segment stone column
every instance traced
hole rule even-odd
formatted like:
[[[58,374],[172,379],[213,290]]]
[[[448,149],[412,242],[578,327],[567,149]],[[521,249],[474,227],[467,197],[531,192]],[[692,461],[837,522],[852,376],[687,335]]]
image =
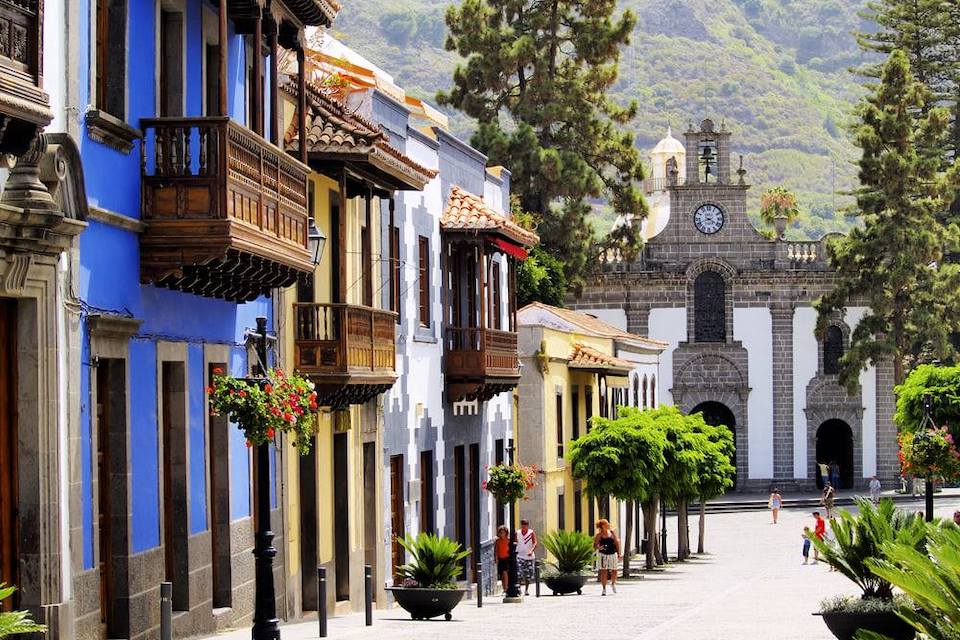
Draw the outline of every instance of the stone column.
[[[790,303],[776,303],[771,306],[772,328],[773,418],[773,434],[774,478],[786,480],[794,477],[793,460],[793,327],[794,308]]]
[[[885,359],[876,364],[876,474],[886,488],[892,488],[898,480],[900,472],[898,457],[897,427],[894,422],[893,417],[895,410],[894,375],[893,364],[891,360]],[[861,455],[861,452],[855,451],[855,455]],[[863,481],[859,478],[855,478],[859,482]]]

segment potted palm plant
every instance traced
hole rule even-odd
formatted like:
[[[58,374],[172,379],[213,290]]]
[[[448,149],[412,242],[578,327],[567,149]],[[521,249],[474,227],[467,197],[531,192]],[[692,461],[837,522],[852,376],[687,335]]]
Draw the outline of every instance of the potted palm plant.
[[[544,536],[543,543],[551,558],[546,563],[547,570],[542,579],[555,596],[573,593],[580,594],[588,579],[588,572],[594,560],[593,540],[583,533],[558,530]]]
[[[398,540],[410,557],[410,562],[396,568],[402,585],[388,588],[401,608],[410,613],[413,620],[424,620],[440,616],[449,621],[452,617],[451,612],[460,601],[467,590],[456,587],[456,580],[462,571],[462,560],[469,556],[470,550],[463,550],[459,543],[444,537],[421,532],[415,539],[409,536]]]
[[[840,640],[853,640],[859,630],[876,632],[894,640],[909,640],[915,637],[915,631],[897,615],[896,608],[901,604],[894,596],[894,588],[890,581],[871,571],[870,562],[881,557],[884,545],[897,544],[916,549],[923,549],[926,538],[926,528],[922,518],[915,514],[897,510],[891,500],[884,498],[876,508],[868,499],[856,498],[858,513],[856,517],[844,509],[830,524],[834,540],[821,540],[811,534],[810,539],[824,561],[855,583],[861,590],[861,597],[843,597],[824,600],[819,613],[834,636]]]

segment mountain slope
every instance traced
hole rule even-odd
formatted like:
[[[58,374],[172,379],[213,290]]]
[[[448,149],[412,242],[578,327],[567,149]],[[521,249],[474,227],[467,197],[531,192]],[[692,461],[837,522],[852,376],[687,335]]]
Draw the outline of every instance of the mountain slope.
[[[623,50],[620,79],[613,92],[618,100],[638,99],[641,112],[633,125],[640,148],[651,149],[670,123],[677,131],[708,116],[725,122],[734,134],[734,152],[743,154],[748,181],[752,184],[751,207],[756,210],[761,191],[773,186],[785,186],[798,192],[802,214],[793,235],[814,237],[849,226],[839,210],[850,203],[848,197],[837,194],[851,189],[855,179],[855,152],[845,131],[853,104],[861,93],[856,78],[846,70],[862,61],[851,32],[863,27],[857,15],[866,0],[620,0],[621,8],[634,10],[639,20],[630,45]],[[438,89],[447,87],[458,55],[442,50],[445,33],[443,13],[450,0],[348,0],[332,33],[387,71],[411,94],[431,101]],[[451,113],[454,132],[468,139],[473,128],[467,117]],[[600,208],[594,220],[598,233],[610,227],[609,213]]]

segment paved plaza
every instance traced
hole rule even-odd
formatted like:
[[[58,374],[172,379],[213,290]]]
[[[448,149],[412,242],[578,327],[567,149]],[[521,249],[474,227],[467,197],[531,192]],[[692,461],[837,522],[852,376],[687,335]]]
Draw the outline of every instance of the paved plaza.
[[[771,525],[769,511],[711,514],[707,518],[707,554],[620,585],[618,594],[601,597],[599,585],[591,582],[581,596],[552,597],[544,586],[542,598],[527,597],[522,604],[503,604],[499,598],[488,597],[480,610],[473,600],[463,602],[454,612],[453,621],[412,622],[403,610],[396,608],[375,611],[373,628],[364,628],[362,613],[329,620],[329,638],[337,639],[491,640],[511,637],[532,640],[595,638],[605,640],[827,640],[832,638],[820,618],[812,615],[822,597],[857,593],[857,588],[839,574],[829,572],[826,565],[801,565],[802,527],[813,522],[808,510],[788,510],[782,514],[778,525]],[[283,626],[283,640],[304,640],[318,637],[316,620]],[[960,499],[952,497],[938,501],[938,513],[949,515],[960,506]],[[249,628],[218,635],[216,640],[248,640]],[[690,521],[692,541],[696,545],[696,517]],[[671,549],[675,543],[675,523],[669,523]],[[919,502],[902,504],[902,508],[922,509]]]

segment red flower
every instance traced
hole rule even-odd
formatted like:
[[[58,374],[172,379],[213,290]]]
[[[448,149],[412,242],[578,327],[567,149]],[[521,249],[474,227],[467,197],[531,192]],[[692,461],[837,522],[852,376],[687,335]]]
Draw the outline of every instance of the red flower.
[[[288,422],[292,422],[293,418],[293,416],[291,413],[287,412],[286,414],[285,412],[283,418]]]
[[[267,430],[267,437],[271,439],[273,439],[275,435],[275,431],[272,427]]]
[[[246,397],[247,394],[246,393],[244,390],[240,390],[238,394],[241,398]]]
[[[264,387],[264,391],[269,394],[273,392],[273,388],[271,384],[267,383]]]
[[[213,373],[216,375],[221,375],[223,372],[222,368],[218,367],[216,367],[213,369]]]
[[[212,394],[214,393],[214,389],[212,386],[208,386],[206,390],[208,394]]]
[[[318,407],[317,403],[314,401],[312,401],[309,406],[311,410],[316,410]]]

